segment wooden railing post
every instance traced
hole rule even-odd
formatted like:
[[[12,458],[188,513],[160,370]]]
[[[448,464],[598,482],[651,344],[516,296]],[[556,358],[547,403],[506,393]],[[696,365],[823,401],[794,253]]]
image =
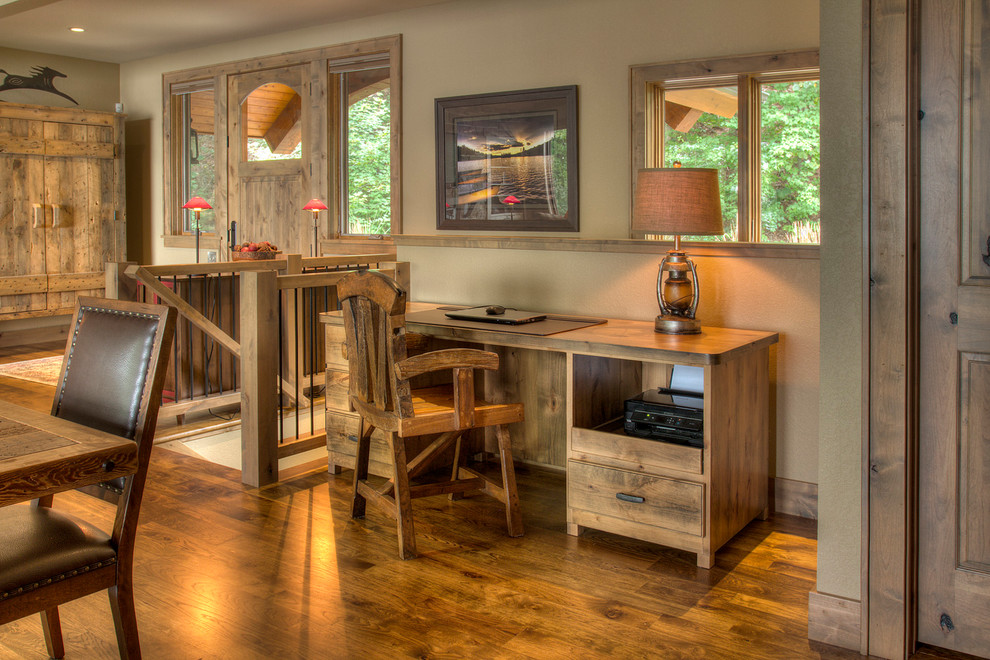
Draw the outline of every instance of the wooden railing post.
[[[407,300],[412,300],[410,269],[410,262],[402,261],[396,261],[394,262],[380,262],[379,267],[383,270],[394,270],[394,274],[393,278],[407,293]]]
[[[105,297],[109,299],[133,301],[137,300],[137,282],[134,278],[125,275],[125,271],[127,267],[135,264],[135,262],[107,262],[105,272]]]
[[[241,342],[240,371],[241,375],[242,483],[257,487],[273,483],[278,480],[278,354],[276,349],[278,340],[277,271],[242,271],[240,284]]]

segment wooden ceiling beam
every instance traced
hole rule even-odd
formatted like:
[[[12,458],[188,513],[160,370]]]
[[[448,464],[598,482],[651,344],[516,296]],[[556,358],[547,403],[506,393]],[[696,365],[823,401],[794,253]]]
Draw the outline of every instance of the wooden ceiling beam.
[[[273,154],[290,154],[301,141],[301,97],[295,93],[271,124],[263,136]]]

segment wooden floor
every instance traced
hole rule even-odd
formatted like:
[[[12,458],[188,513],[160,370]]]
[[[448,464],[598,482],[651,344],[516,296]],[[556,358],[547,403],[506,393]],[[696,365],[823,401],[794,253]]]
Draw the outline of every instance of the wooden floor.
[[[238,472],[156,446],[141,519],[135,566],[137,612],[144,656],[151,659],[484,658],[576,659],[593,658],[859,658],[859,654],[807,641],[807,593],[815,588],[816,546],[814,521],[783,515],[750,525],[719,552],[713,570],[697,569],[693,554],[592,531],[575,538],[564,533],[564,481],[560,473],[520,468],[518,476],[526,533],[521,539],[505,536],[503,510],[495,501],[481,496],[450,503],[444,496],[414,501],[420,558],[399,561],[393,522],[372,508],[363,522],[349,518],[350,470],[336,477],[319,471],[261,490],[240,485]],[[99,593],[61,607],[68,659],[117,658],[108,599]],[[39,616],[0,626],[0,658],[46,658]],[[0,397],[47,411],[52,388],[0,376]],[[57,506],[110,519],[104,503],[73,493],[56,497]],[[925,649],[918,658],[956,657]],[[12,359],[0,348],[0,362]]]

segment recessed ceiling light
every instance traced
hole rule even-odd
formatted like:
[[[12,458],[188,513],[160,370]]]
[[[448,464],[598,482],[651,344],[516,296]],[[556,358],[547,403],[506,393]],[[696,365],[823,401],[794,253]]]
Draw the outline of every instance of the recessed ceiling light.
[[[80,33],[85,31],[86,30],[82,27],[70,27],[69,29],[70,31]]]

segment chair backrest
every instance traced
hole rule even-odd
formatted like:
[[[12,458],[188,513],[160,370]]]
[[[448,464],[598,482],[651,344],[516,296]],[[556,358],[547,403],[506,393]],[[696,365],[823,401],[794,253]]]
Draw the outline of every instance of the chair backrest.
[[[118,536],[128,510],[136,512],[139,506],[151,451],[170,348],[175,329],[176,309],[167,306],[80,296],[74,315],[51,412],[55,416],[134,440],[138,444],[139,466],[137,472],[112,489],[124,494],[113,535]]]
[[[347,276],[336,287],[342,305],[349,370],[349,390],[351,405],[377,427],[383,430],[395,430],[398,424],[397,420],[414,416],[409,381],[397,377],[393,364],[406,358],[405,311],[407,294],[392,279],[378,272],[363,271]]]

